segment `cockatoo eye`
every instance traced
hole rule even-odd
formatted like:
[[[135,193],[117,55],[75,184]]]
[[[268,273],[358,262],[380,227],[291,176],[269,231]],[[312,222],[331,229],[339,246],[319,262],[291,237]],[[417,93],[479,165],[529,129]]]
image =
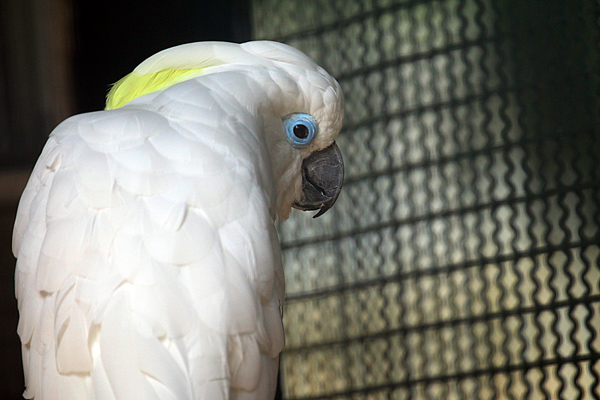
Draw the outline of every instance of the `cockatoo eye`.
[[[293,127],[293,133],[296,138],[302,139],[306,139],[309,135],[310,134],[309,129],[306,125],[302,124],[298,124]]]
[[[315,119],[311,115],[304,113],[295,113],[286,117],[283,121],[288,143],[296,148],[302,148],[308,146],[314,139],[318,131],[318,125]]]

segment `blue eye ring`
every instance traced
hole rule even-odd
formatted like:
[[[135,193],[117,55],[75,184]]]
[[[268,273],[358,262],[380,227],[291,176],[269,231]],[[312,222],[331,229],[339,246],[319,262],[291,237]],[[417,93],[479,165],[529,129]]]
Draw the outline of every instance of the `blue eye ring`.
[[[318,125],[315,119],[311,115],[304,113],[295,113],[284,118],[283,123],[288,143],[295,148],[303,148],[308,146],[314,139],[318,132]]]

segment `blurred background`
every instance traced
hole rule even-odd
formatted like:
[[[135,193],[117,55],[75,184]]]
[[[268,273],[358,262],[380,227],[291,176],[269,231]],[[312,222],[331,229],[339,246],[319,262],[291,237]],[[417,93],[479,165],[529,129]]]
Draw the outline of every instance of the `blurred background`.
[[[102,108],[107,87],[156,51],[179,43],[201,40],[244,41],[254,37],[284,41],[306,52],[337,78],[345,91],[347,122],[338,142],[346,161],[347,175],[344,190],[335,207],[317,221],[299,212],[279,227],[284,250],[288,296],[285,312],[287,346],[282,359],[282,392],[285,399],[600,399],[600,3],[596,0],[316,0],[159,1],[1,0],[0,9],[0,313],[4,321],[0,330],[0,398],[17,399],[23,389],[13,285],[14,260],[10,253],[10,238],[17,198],[50,130],[68,115]]]

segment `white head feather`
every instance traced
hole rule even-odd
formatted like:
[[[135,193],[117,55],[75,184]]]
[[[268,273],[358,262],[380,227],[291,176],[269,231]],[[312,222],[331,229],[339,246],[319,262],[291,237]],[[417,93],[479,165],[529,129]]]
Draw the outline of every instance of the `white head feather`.
[[[249,99],[248,107],[254,107],[261,118],[265,141],[270,155],[276,194],[275,208],[281,220],[289,216],[292,203],[299,197],[301,189],[301,162],[312,153],[330,146],[338,135],[343,123],[343,97],[341,89],[336,80],[301,51],[281,43],[266,41],[255,41],[242,44],[215,42],[205,42],[186,44],[161,51],[143,62],[129,75],[115,85],[109,94],[107,108],[117,108],[139,96],[163,90],[177,83],[198,77],[228,71],[245,71],[261,88],[254,99]],[[291,146],[286,142],[282,120],[288,115],[300,112],[310,114],[318,122],[318,135],[308,147],[298,149]],[[168,76],[158,83],[149,84],[144,78],[166,72]],[[133,83],[119,94],[123,81],[130,78]],[[147,89],[140,89],[144,84]]]

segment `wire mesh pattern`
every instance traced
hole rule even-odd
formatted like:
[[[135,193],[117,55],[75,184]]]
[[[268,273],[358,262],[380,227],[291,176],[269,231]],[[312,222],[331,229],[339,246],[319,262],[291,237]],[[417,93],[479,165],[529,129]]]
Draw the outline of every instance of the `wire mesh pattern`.
[[[600,91],[600,5],[595,0],[403,0],[321,0],[307,1],[253,0],[255,37],[282,40],[306,52],[337,77],[346,95],[347,123],[337,142],[345,156],[347,177],[344,190],[335,207],[316,221],[298,213],[279,227],[284,249],[288,298],[285,310],[287,346],[282,359],[283,397],[287,399],[600,399],[600,135],[599,129]]]

